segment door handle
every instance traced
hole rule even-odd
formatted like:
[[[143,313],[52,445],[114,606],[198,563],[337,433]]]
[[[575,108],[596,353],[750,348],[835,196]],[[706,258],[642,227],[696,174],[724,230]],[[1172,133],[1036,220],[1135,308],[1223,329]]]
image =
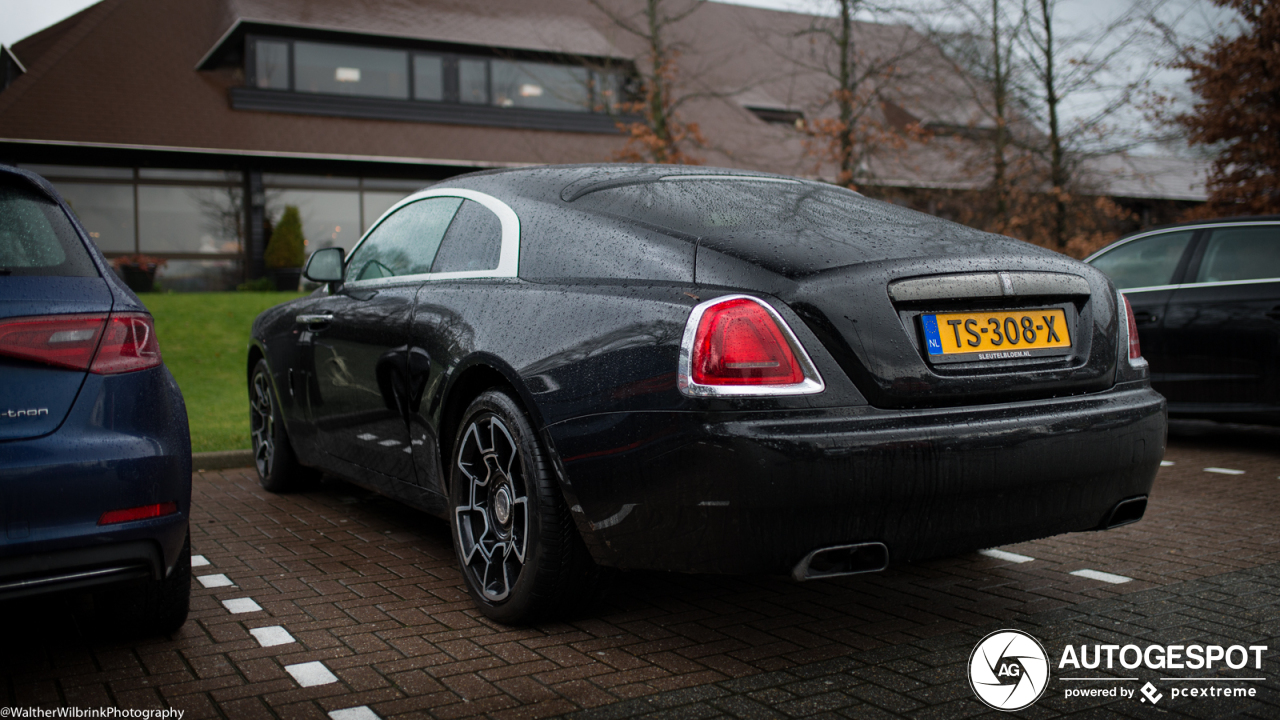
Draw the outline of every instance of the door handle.
[[[1155,323],[1159,318],[1157,314],[1145,311],[1137,311],[1134,313],[1135,321],[1140,324],[1146,324]]]
[[[1272,320],[1280,322],[1280,305],[1271,310],[1266,313],[1266,317]]]
[[[318,328],[329,324],[335,317],[331,314],[300,314],[295,317],[296,324],[306,325],[309,328]]]

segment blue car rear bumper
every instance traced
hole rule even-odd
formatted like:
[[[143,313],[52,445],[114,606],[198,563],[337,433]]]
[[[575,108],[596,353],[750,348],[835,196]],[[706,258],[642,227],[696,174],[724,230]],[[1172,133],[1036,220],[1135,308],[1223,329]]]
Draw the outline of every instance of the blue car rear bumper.
[[[96,585],[140,577],[161,578],[171,572],[187,538],[191,497],[190,439],[183,399],[169,371],[163,367],[118,375],[88,375],[68,416],[56,431],[38,438],[0,443],[0,598]],[[174,502],[178,512],[160,517],[101,526],[98,522],[104,512]]]

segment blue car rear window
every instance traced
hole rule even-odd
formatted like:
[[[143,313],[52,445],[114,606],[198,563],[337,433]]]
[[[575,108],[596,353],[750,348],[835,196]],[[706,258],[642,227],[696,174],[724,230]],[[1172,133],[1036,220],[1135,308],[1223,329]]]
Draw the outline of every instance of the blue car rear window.
[[[100,275],[69,219],[56,203],[16,177],[0,177],[0,276],[23,275],[75,277],[92,277]]]

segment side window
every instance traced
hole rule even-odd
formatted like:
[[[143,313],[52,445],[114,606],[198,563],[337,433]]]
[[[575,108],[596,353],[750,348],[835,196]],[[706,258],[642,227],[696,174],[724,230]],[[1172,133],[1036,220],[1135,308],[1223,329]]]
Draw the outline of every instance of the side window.
[[[1179,261],[1195,231],[1187,230],[1159,234],[1129,242],[1094,259],[1091,264],[1109,276],[1118,289],[1159,286],[1171,284]]]
[[[491,210],[476,202],[466,199],[458,211],[447,231],[431,269],[434,273],[487,270],[497,269],[500,260],[502,229],[500,220]]]
[[[1280,278],[1280,226],[1253,226],[1217,229],[1212,231],[1196,277],[1196,282],[1212,282]]]
[[[365,280],[430,272],[445,233],[463,201],[458,198],[440,197],[426,199],[406,205],[381,222],[350,258],[347,274],[348,280]]]

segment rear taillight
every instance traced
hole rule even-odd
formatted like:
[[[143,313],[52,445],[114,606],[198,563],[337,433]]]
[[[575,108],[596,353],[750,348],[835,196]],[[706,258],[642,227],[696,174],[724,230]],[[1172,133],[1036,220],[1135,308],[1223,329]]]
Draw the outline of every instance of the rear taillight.
[[[1139,337],[1137,330],[1135,316],[1128,298],[1121,292],[1120,296],[1123,301],[1126,315],[1126,327],[1128,339],[1128,356],[1131,361],[1141,359],[1142,356]]]
[[[101,344],[90,368],[91,372],[102,374],[114,374],[141,370],[161,365],[161,359],[152,319],[149,315],[138,313],[111,314],[106,326]]]
[[[707,302],[695,307],[687,324],[681,350],[679,385],[683,393],[698,396],[794,394],[820,393],[824,386],[811,361],[790,329],[773,308],[758,299],[746,296],[731,296]]]
[[[159,365],[161,360],[151,317],[142,313],[122,313],[118,314],[83,314],[17,318],[0,321],[0,355],[48,364],[53,366],[104,374],[112,374],[145,369]]]
[[[178,509],[177,502],[168,502],[125,509],[109,511],[102,514],[97,525],[107,525],[160,517],[176,513]]]

